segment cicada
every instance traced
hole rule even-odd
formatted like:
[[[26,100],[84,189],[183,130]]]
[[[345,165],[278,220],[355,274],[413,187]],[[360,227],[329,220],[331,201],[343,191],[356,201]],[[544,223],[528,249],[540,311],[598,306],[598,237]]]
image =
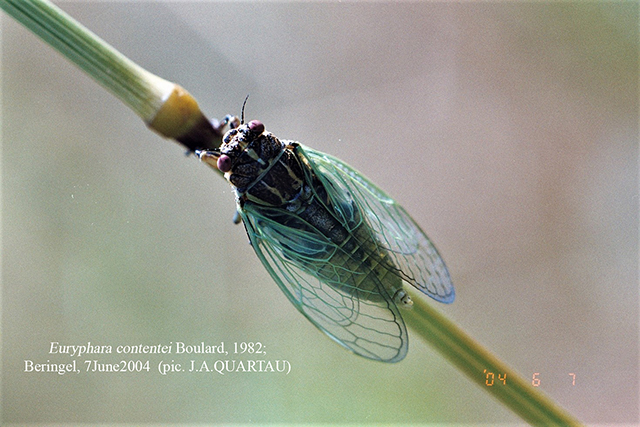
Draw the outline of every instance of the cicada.
[[[407,283],[435,300],[445,303],[453,302],[455,294],[447,267],[433,244],[404,208],[356,170],[341,160],[293,141],[281,140],[267,130],[261,121],[254,120],[244,123],[234,117],[219,149],[212,151],[195,151],[200,159],[223,173],[235,192],[238,218],[242,220],[252,247],[270,275],[293,305],[314,325],[340,345],[363,357],[384,362],[398,362],[406,356],[408,349],[408,333],[400,311],[411,308],[412,300],[403,288]]]

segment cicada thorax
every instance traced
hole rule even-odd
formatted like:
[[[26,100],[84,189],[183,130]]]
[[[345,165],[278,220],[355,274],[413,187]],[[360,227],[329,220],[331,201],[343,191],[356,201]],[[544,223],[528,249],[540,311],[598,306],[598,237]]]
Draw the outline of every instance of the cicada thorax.
[[[286,148],[285,144],[272,134],[264,131],[264,126],[259,122],[253,121],[234,129],[230,130],[225,136],[221,145],[219,162],[227,156],[229,164],[227,172],[221,168],[234,188],[241,204],[250,201],[260,205],[276,207],[283,206],[299,196],[303,183],[303,177],[302,166],[293,152]]]
[[[328,184],[323,184],[310,164],[297,150],[298,143],[285,143],[264,129],[263,123],[252,121],[226,133],[221,146],[218,166],[235,189],[240,209],[247,203],[253,204],[253,208],[260,210],[260,214],[280,224],[283,230],[296,229],[312,233],[319,233],[327,239],[326,249],[311,256],[298,256],[292,255],[310,274],[320,278],[334,288],[363,300],[379,301],[404,295],[401,279],[390,257],[377,241],[363,216],[349,195]],[[340,216],[339,212],[349,212]]]

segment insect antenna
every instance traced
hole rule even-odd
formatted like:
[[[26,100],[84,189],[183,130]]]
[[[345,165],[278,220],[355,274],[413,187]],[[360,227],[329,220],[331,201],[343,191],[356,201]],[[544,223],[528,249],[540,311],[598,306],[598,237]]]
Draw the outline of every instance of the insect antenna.
[[[239,124],[244,124],[244,111],[246,103],[249,97],[249,94],[248,94],[245,99],[242,106],[241,115],[241,123]]]

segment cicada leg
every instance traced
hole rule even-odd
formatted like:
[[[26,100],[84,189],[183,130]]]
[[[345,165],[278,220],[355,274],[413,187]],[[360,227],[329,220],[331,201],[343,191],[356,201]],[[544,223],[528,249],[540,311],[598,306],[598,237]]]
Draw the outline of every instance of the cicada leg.
[[[218,170],[217,161],[221,154],[217,151],[213,150],[195,150],[195,154],[200,160],[216,170]]]
[[[240,119],[236,116],[227,114],[229,115],[225,116],[220,124],[221,128],[227,125],[228,125],[229,129],[234,129],[238,127],[241,123]]]
[[[410,297],[406,292],[404,289],[400,289],[394,294],[393,298],[395,302],[399,307],[406,308],[411,308],[413,304],[413,302]]]
[[[233,218],[233,223],[235,224],[239,224],[241,221],[240,211],[238,210],[236,210],[234,215]]]

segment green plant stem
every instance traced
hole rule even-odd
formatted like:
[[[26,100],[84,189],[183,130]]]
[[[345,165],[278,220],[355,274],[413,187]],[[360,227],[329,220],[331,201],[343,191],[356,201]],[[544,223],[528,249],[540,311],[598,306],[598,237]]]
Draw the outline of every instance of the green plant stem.
[[[168,97],[173,89],[173,84],[148,72],[124,56],[56,6],[47,1],[37,0],[0,0],[0,7],[26,27],[32,31],[82,69],[131,108],[145,121],[152,120],[161,104],[161,99]]]
[[[443,356],[464,373],[474,382],[491,394],[526,421],[534,425],[555,426],[577,426],[582,424],[553,402],[529,382],[520,377],[517,373],[483,347],[456,325],[431,306],[416,290],[406,288],[414,303],[412,309],[403,312],[403,317],[413,332],[418,334],[426,341],[438,350]],[[493,373],[494,377],[487,377],[487,373]],[[497,377],[505,378],[504,382]]]

